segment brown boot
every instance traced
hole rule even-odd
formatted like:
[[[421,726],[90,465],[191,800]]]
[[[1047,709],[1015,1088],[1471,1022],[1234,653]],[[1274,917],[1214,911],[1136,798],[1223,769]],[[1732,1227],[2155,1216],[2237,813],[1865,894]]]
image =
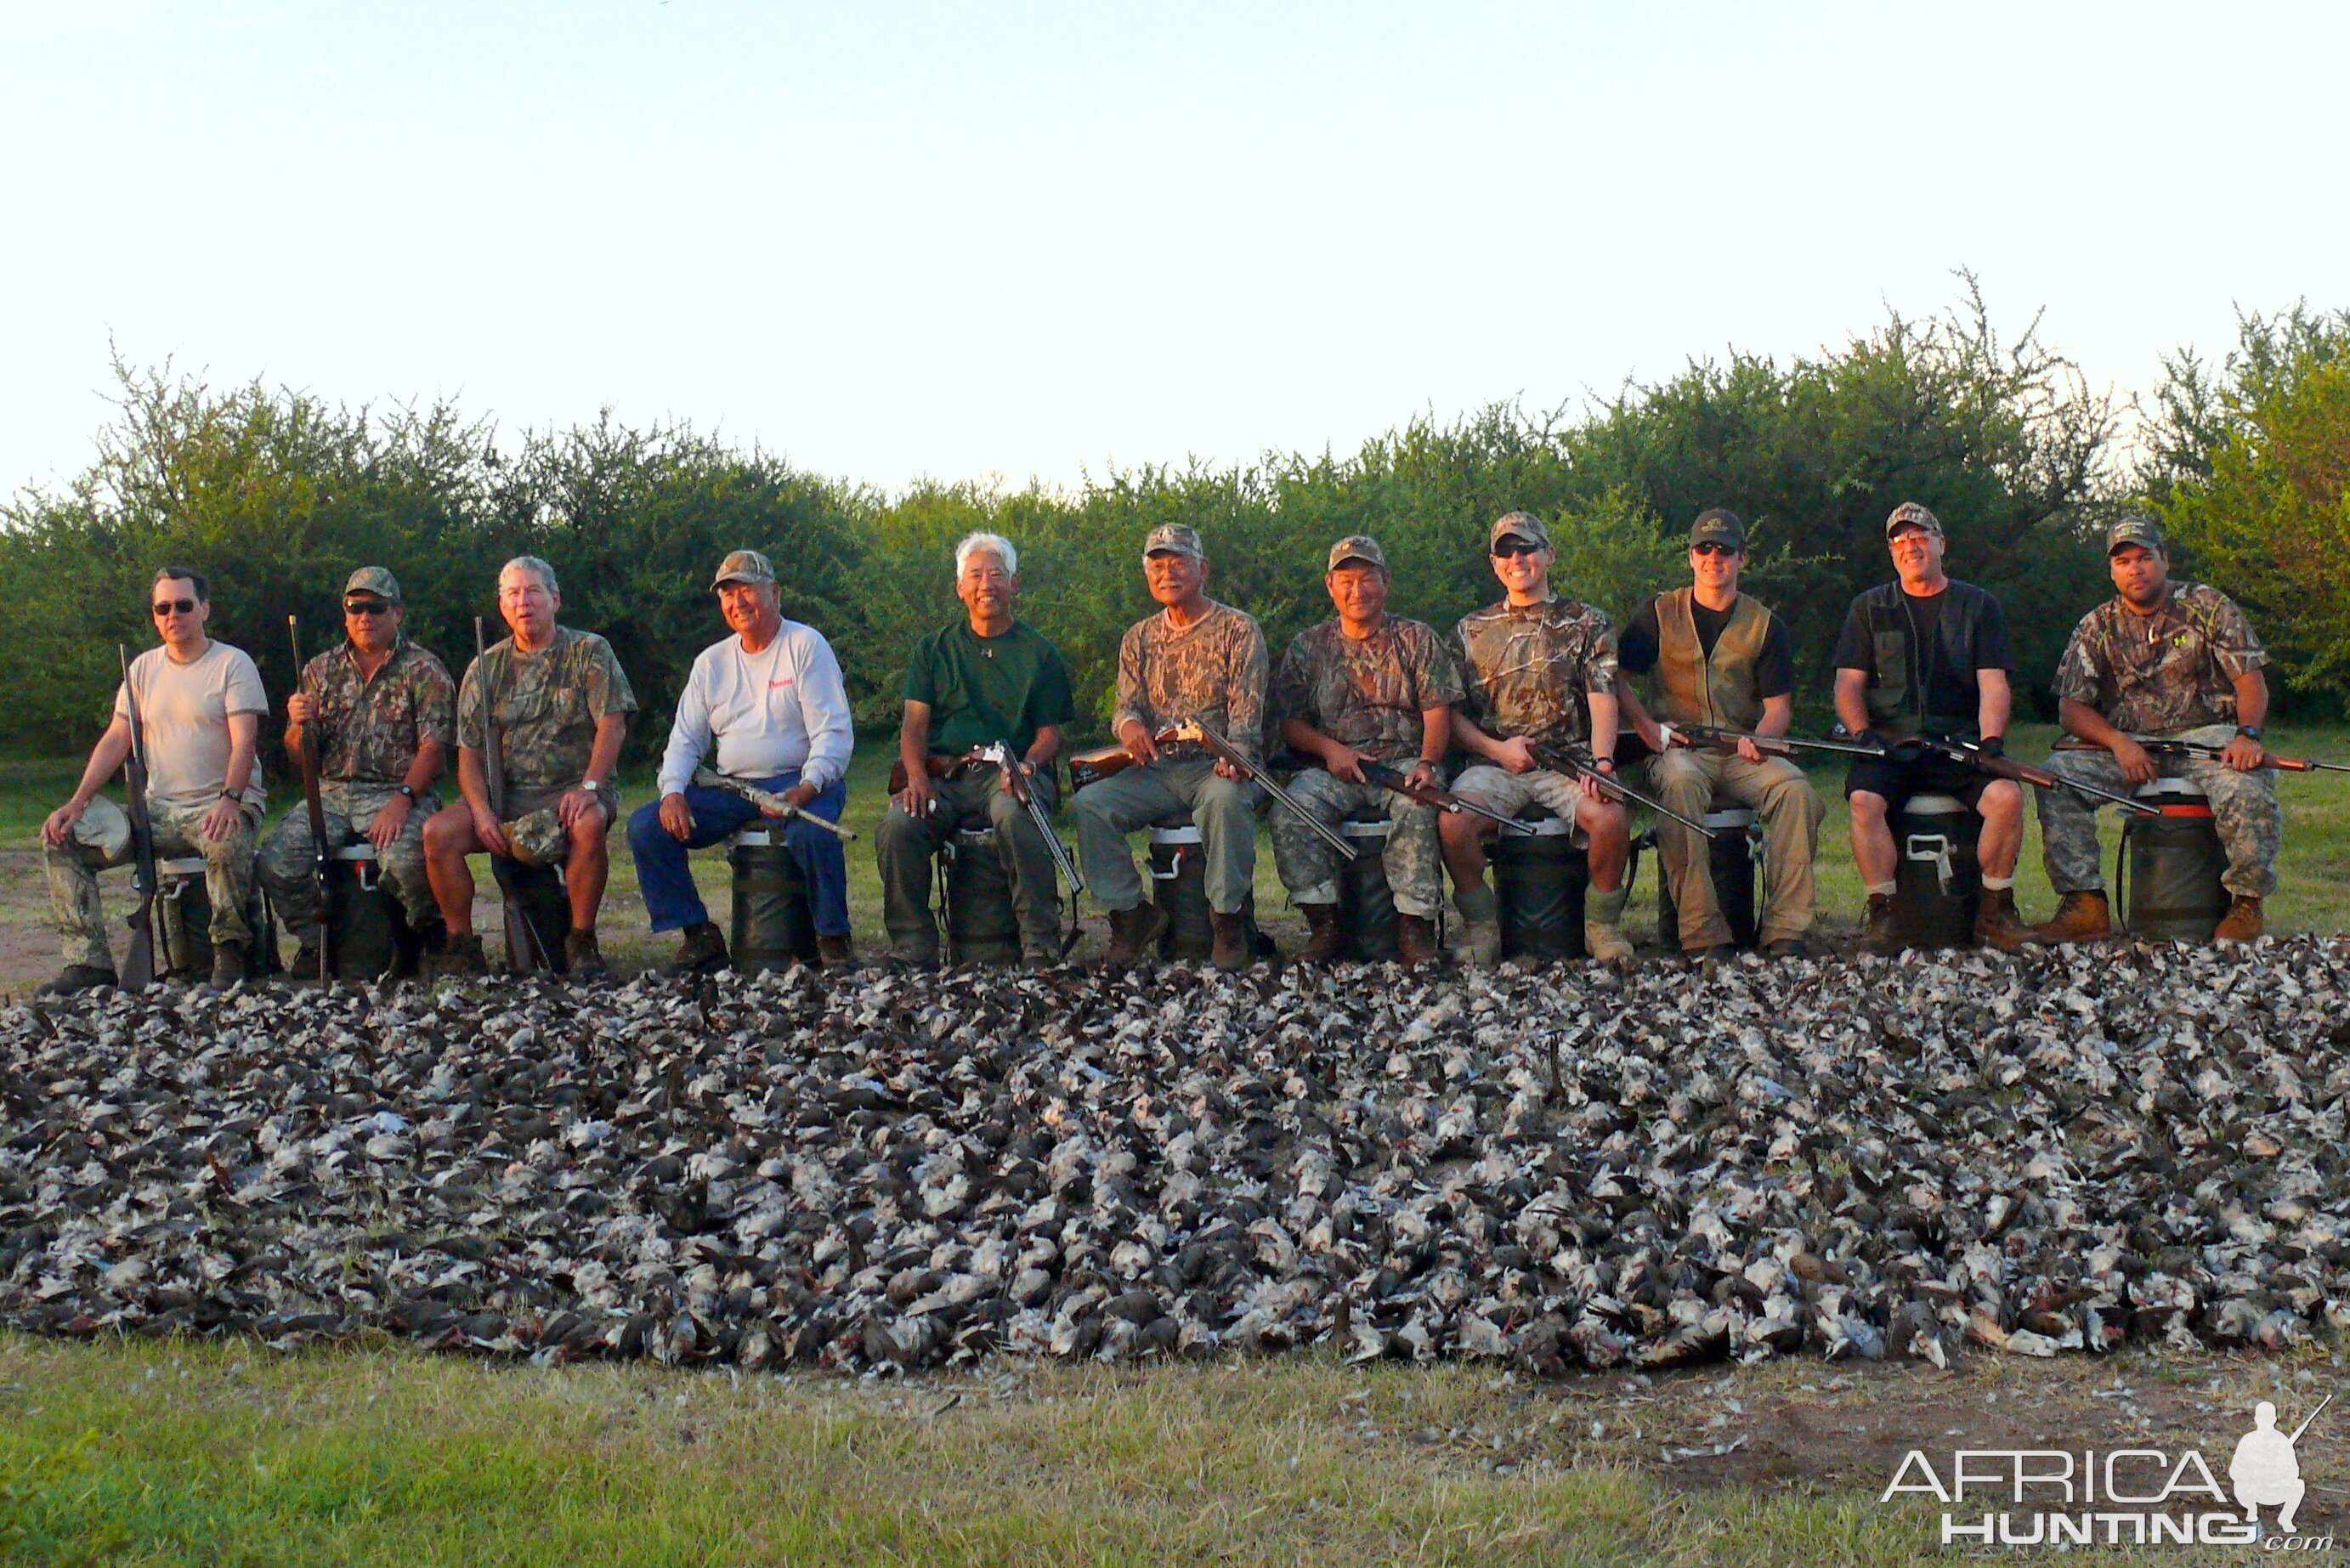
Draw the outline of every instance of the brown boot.
[[[2236,895],[2230,908],[2214,932],[2214,940],[2227,941],[2249,941],[2262,934],[2264,925],[2262,900],[2257,897]]]
[[[2099,940],[2113,935],[2107,897],[2102,890],[2087,889],[2063,893],[2052,919],[2031,927],[2033,937],[2041,942],[2053,944]]]
[[[857,968],[853,946],[848,937],[819,935],[817,939],[818,961],[820,969],[827,972],[852,970]]]
[[[2012,888],[1984,890],[1980,895],[1973,935],[1978,944],[2012,952],[2031,943],[2034,938],[2032,929],[2022,922],[2014,905]]]
[[[1868,897],[1865,929],[1856,950],[1860,953],[1880,956],[1889,956],[1898,951],[1902,945],[1897,925],[1894,898],[1891,895],[1873,894]]]
[[[565,956],[567,975],[573,979],[591,979],[608,975],[609,970],[600,951],[596,931],[592,928],[585,929],[574,929],[567,932],[565,940]]]
[[[1109,911],[1110,942],[1104,961],[1108,970],[1132,969],[1149,953],[1155,956],[1155,944],[1167,929],[1167,918],[1155,903],[1146,902],[1128,909]]]
[[[728,954],[724,937],[714,922],[705,920],[685,928],[678,953],[667,969],[671,974],[690,975],[714,971],[727,967]]]
[[[434,978],[467,978],[485,976],[488,972],[480,934],[469,931],[447,935],[443,948],[433,966]]]
[[[1416,969],[1434,965],[1440,961],[1440,954],[1432,922],[1426,918],[1398,912],[1397,937],[1399,961],[1405,967]]]
[[[1243,915],[1237,912],[1227,914],[1211,912],[1212,944],[1210,961],[1214,968],[1222,972],[1235,972],[1244,968],[1252,956],[1249,928]]]
[[[1345,956],[1349,944],[1339,919],[1336,904],[1316,904],[1301,905],[1310,930],[1309,940],[1295,957],[1297,963],[1309,965],[1325,965],[1336,962]]]

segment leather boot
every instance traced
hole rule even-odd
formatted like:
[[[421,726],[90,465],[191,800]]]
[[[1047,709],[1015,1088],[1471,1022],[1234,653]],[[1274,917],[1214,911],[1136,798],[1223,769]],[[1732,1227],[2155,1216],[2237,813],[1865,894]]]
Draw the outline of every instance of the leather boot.
[[[1587,888],[1586,895],[1585,946],[1591,959],[1617,967],[1627,967],[1635,962],[1635,951],[1622,932],[1620,920],[1628,895],[1628,885],[1613,889]]]
[[[2236,895],[2227,913],[2214,931],[2215,940],[2249,941],[2261,935],[2264,928],[2262,899],[2257,897]]]
[[[2012,952],[2033,941],[2033,930],[2022,923],[2015,909],[2012,888],[1995,889],[1983,889],[1980,896],[1973,934],[1978,944]]]
[[[219,943],[214,945],[211,983],[215,990],[225,990],[248,978],[248,966],[244,950],[237,943]]]
[[[729,959],[723,936],[714,922],[705,920],[688,927],[682,931],[681,947],[668,970],[671,974],[687,975],[713,971],[724,968]]]
[[[1149,953],[1155,957],[1155,944],[1167,929],[1167,918],[1155,903],[1146,901],[1130,909],[1109,911],[1110,942],[1104,961],[1108,970],[1123,970],[1134,968]]]
[[[1309,940],[1295,957],[1299,964],[1324,965],[1334,963],[1345,956],[1349,944],[1338,919],[1336,904],[1307,904],[1302,906],[1310,931]]]
[[[1440,961],[1440,949],[1436,940],[1433,923],[1426,918],[1398,912],[1397,927],[1399,960],[1405,967],[1415,969],[1435,965]]]
[[[119,983],[117,972],[112,969],[76,963],[65,966],[57,976],[39,988],[38,994],[53,996],[69,995],[102,986],[113,986]]]
[[[1491,967],[1501,962],[1503,936],[1498,916],[1498,901],[1494,891],[1481,880],[1473,884],[1455,887],[1454,902],[1462,917],[1468,961],[1474,966]]]
[[[1250,933],[1247,923],[1241,913],[1211,913],[1212,943],[1210,961],[1214,968],[1222,972],[1235,972],[1246,967],[1251,955]]]
[[[2064,893],[2052,919],[2031,928],[2033,937],[2043,943],[2054,944],[2098,940],[2111,936],[2113,931],[2107,898],[2103,890],[2088,889]]]
[[[827,972],[852,970],[857,967],[853,947],[849,937],[819,935],[817,939],[818,961],[820,969]]]
[[[608,967],[602,956],[595,929],[574,929],[567,932],[565,940],[565,955],[567,975],[573,979],[592,979],[608,974]]]
[[[1858,953],[1880,956],[1889,956],[1900,950],[1902,944],[1897,925],[1894,898],[1891,895],[1873,894],[1868,897],[1865,928],[1856,946]]]

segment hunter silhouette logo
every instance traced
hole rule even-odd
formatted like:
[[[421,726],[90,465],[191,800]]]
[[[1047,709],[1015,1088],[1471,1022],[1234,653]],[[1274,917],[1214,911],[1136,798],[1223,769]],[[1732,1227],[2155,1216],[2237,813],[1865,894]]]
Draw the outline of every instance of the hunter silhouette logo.
[[[2237,1502],[2243,1508],[2246,1522],[2256,1522],[2262,1508],[2276,1508],[2276,1529],[2288,1534],[2294,1531],[2294,1515],[2306,1491],[2300,1476],[2295,1444],[2332,1400],[2331,1394],[2289,1436],[2276,1431],[2276,1406],[2265,1400],[2254,1407],[2255,1428],[2239,1440],[2228,1471]]]

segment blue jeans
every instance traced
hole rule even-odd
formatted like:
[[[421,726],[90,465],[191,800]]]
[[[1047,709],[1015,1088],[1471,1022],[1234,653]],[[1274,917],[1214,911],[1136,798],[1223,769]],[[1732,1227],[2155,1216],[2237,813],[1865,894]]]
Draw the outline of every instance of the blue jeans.
[[[683,794],[695,820],[692,834],[681,843],[660,822],[658,801],[638,808],[629,819],[629,838],[652,931],[658,934],[708,921],[709,916],[689,868],[688,851],[722,842],[743,827],[761,822],[784,827],[783,842],[809,884],[816,928],[820,936],[847,938],[849,932],[845,857],[840,839],[825,830],[797,819],[781,826],[764,816],[756,805],[734,794],[690,784]],[[806,811],[837,821],[846,805],[846,782],[835,781],[807,803]],[[747,781],[777,794],[796,784],[799,773],[793,771],[764,780]]]

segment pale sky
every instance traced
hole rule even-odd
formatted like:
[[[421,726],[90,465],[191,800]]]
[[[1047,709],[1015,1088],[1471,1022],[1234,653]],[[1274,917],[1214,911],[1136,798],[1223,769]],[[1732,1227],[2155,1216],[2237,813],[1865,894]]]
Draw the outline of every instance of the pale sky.
[[[2102,387],[2148,388],[2168,348],[2225,348],[2237,308],[2350,305],[2342,85],[2350,10],[2340,5],[952,5],[661,3],[301,5],[1,0],[0,494],[79,469],[106,415],[107,353],[358,402],[451,396],[505,429],[678,416],[817,472],[898,487],[919,476],[1069,482],[1110,465],[1353,445],[1421,411],[1445,418],[1512,396],[1544,409],[1736,347],[1785,357],[1955,299],[1954,268],[1972,267],[2009,328],[2045,306],[2047,332]]]

